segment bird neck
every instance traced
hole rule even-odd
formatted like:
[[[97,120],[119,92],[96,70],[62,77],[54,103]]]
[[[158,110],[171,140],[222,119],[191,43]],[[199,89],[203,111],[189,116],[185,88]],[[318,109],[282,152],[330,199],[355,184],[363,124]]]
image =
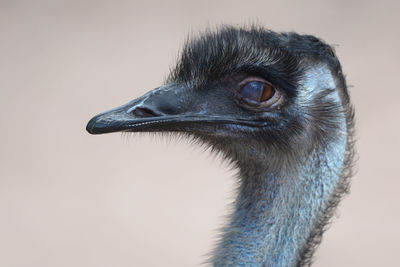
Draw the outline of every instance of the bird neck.
[[[307,249],[314,234],[313,229],[317,227],[327,210],[330,199],[335,197],[334,191],[338,185],[343,165],[343,157],[346,145],[346,136],[345,135],[329,145],[319,149],[315,149],[306,156],[304,160],[293,163],[289,167],[273,168],[266,163],[255,164],[255,168],[240,168],[240,184],[233,214],[230,222],[224,230],[222,239],[215,252],[213,262],[214,266],[295,266],[299,264],[303,254]]]

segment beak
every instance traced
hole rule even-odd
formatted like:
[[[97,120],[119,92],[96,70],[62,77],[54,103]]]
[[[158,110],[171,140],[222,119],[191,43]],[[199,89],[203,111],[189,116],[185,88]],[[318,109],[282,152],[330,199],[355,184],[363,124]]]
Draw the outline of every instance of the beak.
[[[140,97],[126,104],[119,107],[99,114],[92,118],[88,123],[86,129],[91,134],[99,134],[122,131],[145,131],[156,126],[171,124],[180,120],[178,115],[182,109],[179,99],[176,98],[179,92],[184,89],[173,85],[167,85],[155,89]]]
[[[222,112],[215,111],[215,104],[212,108],[204,105],[199,105],[198,101],[191,101],[185,87],[174,84],[170,84],[155,89],[140,97],[122,106],[100,114],[92,118],[88,123],[86,129],[91,134],[100,134],[124,131],[136,132],[167,131],[194,131],[199,132],[205,129],[206,126],[213,128],[217,124],[231,124],[251,126],[263,126],[263,122],[237,118],[237,116],[227,116],[217,115]],[[198,96],[193,99],[201,99]]]

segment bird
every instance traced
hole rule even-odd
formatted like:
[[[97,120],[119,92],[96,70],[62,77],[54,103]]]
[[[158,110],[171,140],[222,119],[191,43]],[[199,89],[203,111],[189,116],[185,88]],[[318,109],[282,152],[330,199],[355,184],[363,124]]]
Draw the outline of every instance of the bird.
[[[237,171],[237,195],[233,204],[233,210],[221,232],[221,236],[212,252],[208,263],[213,266],[309,266],[314,262],[313,255],[321,240],[341,199],[348,193],[353,172],[355,150],[354,145],[354,111],[341,65],[335,53],[334,48],[315,36],[293,32],[276,32],[258,25],[244,26],[223,25],[214,29],[208,29],[186,40],[175,65],[162,85],[120,107],[101,113],[90,120],[86,128],[90,134],[101,134],[115,132],[152,132],[178,134],[195,140],[208,146],[231,164]]]

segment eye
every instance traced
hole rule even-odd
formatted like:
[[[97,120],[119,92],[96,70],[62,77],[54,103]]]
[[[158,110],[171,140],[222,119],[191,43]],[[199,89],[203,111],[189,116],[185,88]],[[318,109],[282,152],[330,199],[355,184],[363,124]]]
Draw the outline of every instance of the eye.
[[[263,102],[268,100],[274,96],[275,92],[275,90],[273,86],[265,82],[259,81],[250,81],[242,86],[240,93],[243,98],[256,102]]]

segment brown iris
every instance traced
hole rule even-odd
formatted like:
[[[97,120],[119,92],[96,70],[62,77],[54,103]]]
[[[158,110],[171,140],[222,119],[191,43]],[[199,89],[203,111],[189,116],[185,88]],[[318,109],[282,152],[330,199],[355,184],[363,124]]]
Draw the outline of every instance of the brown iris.
[[[274,88],[269,84],[265,84],[263,92],[261,98],[261,102],[265,101],[269,99],[273,96],[274,92]]]

